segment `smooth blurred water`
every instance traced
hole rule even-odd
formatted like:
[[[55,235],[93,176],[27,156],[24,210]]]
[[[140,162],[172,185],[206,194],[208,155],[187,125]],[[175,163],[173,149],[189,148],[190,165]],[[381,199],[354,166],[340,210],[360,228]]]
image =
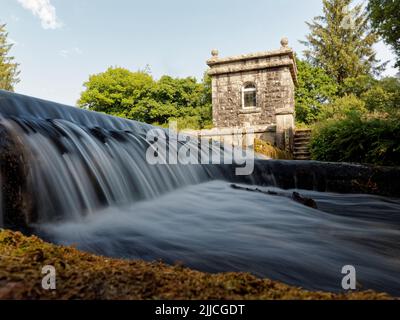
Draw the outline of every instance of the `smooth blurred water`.
[[[107,256],[152,260],[161,259],[168,263],[181,262],[185,265],[199,270],[212,272],[229,271],[243,271],[311,289],[341,291],[342,268],[345,264],[356,266],[358,283],[365,289],[374,289],[400,295],[400,200],[367,195],[343,195],[305,191],[299,191],[304,195],[314,198],[319,206],[318,210],[306,207],[290,199],[291,192],[271,188],[267,190],[279,191],[280,195],[276,196],[231,189],[229,182],[214,181],[183,188],[152,200],[139,202],[132,205],[110,208],[89,215],[80,221],[41,225],[40,229],[42,234],[59,244],[77,244],[78,248]]]
[[[151,145],[146,138],[146,131],[130,130],[106,130],[98,127],[92,128],[78,125],[69,121],[61,120],[4,119],[0,118],[1,122],[13,136],[17,138],[24,147],[23,157],[29,168],[27,180],[30,187],[30,192],[34,200],[39,222],[44,222],[60,220],[77,219],[106,206],[126,204],[145,199],[151,199],[178,188],[199,183],[224,176],[222,169],[216,166],[188,165],[170,165],[164,164],[150,165],[146,158],[146,152]]]

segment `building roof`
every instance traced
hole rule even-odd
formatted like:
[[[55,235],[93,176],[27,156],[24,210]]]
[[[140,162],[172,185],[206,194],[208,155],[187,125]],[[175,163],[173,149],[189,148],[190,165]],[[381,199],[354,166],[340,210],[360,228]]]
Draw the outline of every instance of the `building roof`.
[[[218,50],[212,50],[212,58],[207,61],[207,65],[211,68],[208,72],[209,76],[224,74],[273,68],[282,67],[289,67],[291,72],[294,83],[297,84],[297,69],[295,55],[294,51],[286,45],[288,43],[283,40],[281,49],[270,51],[266,51],[221,58],[218,55]]]

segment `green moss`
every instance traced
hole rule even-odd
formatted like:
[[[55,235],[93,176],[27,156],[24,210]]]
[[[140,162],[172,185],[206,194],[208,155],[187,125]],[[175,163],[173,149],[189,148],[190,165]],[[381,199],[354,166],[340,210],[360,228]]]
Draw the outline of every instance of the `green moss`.
[[[255,152],[266,156],[272,159],[292,160],[293,158],[291,154],[278,148],[267,142],[259,139],[255,139],[254,142],[254,150]]]
[[[106,258],[82,252],[72,247],[57,246],[45,242],[34,236],[26,237],[20,233],[5,230],[0,232],[0,299],[229,299],[233,300],[244,299],[389,299],[389,295],[369,291],[338,295],[330,293],[316,292],[310,292],[266,279],[259,279],[249,274],[243,273],[232,273],[208,274],[188,269],[181,266],[168,266],[160,262],[150,263],[138,260],[132,261]],[[57,289],[53,291],[42,290],[41,283],[42,279],[41,268],[45,265],[52,265],[56,267],[57,273]]]

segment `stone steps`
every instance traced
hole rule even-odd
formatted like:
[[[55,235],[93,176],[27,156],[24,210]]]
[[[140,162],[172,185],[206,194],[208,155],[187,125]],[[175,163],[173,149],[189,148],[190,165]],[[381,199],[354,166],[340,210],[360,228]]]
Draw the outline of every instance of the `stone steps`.
[[[296,151],[294,152],[299,153],[309,153],[309,148],[307,146],[303,146],[302,143],[300,146],[296,147],[295,148]]]
[[[306,129],[304,130],[298,130],[295,132],[294,141],[294,149],[293,153],[295,161],[296,160],[310,160],[311,158],[310,149],[309,151],[309,146],[311,138],[311,130]]]
[[[309,136],[311,132],[311,129],[300,129],[296,130],[296,136]]]
[[[301,143],[305,143],[303,142],[308,143],[310,141],[310,137],[295,137],[294,143],[296,144],[296,143],[300,144]]]

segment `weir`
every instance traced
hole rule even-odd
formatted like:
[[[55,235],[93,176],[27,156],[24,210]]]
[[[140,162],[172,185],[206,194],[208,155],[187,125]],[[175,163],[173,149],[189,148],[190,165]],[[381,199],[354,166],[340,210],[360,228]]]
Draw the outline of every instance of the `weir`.
[[[235,176],[236,165],[150,165],[146,160],[146,150],[151,146],[145,135],[153,126],[3,91],[0,91],[0,226],[37,234],[52,242],[63,244],[78,244],[79,249],[110,256],[151,260],[162,259],[167,262],[183,261],[187,266],[210,272],[231,271],[246,271],[307,288],[338,291],[337,285],[342,265],[353,261],[360,266],[360,278],[369,288],[398,293],[400,221],[400,185],[400,169],[349,164],[322,163],[311,161],[273,161],[256,159],[253,173],[248,176]],[[290,196],[279,197],[230,189],[231,182],[257,185],[266,191],[270,189]],[[301,190],[300,193],[317,200],[318,210],[303,206],[290,200],[291,189]]]
[[[4,221],[5,226],[26,228],[31,223],[56,220],[62,218],[75,218],[88,214],[98,208],[115,204],[124,204],[143,199],[154,198],[166,192],[188,185],[224,177],[222,168],[208,166],[148,165],[145,156],[150,144],[146,139],[146,132],[153,127],[145,124],[109,116],[28,97],[1,91],[0,96],[1,167]]]
[[[87,214],[101,207],[117,204],[124,204],[143,199],[153,198],[177,188],[210,180],[221,179],[283,188],[354,193],[372,193],[393,196],[400,196],[400,170],[392,168],[377,168],[347,164],[334,164],[313,162],[275,161],[256,160],[255,169],[251,176],[235,176],[233,165],[149,165],[145,160],[146,151],[150,145],[146,138],[146,132],[154,127],[146,124],[110,116],[4,91],[0,91],[0,124],[1,172],[3,225],[25,229],[29,224],[40,221],[53,221],[68,215],[70,218]]]

